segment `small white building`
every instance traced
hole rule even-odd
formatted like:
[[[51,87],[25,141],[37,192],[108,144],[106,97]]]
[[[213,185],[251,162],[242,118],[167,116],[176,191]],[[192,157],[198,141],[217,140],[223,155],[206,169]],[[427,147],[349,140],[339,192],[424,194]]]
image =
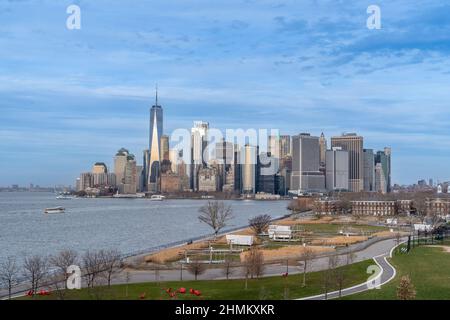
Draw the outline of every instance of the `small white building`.
[[[292,238],[292,231],[290,226],[273,225],[269,225],[268,231],[269,237],[270,239],[277,240],[288,240]]]
[[[426,224],[414,224],[414,230],[417,231],[425,232],[425,231],[427,232],[432,231],[433,227],[432,225]]]
[[[253,244],[253,240],[254,240],[253,236],[245,235],[239,235],[227,234],[226,237],[227,244],[236,245],[248,246],[252,246]]]

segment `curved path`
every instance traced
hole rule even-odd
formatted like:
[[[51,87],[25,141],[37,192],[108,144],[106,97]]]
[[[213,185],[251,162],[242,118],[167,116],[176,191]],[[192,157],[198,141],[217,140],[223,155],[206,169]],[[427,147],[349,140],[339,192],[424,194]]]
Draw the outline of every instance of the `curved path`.
[[[397,244],[391,248],[389,252],[373,257],[374,261],[380,269],[378,273],[375,277],[371,276],[370,277],[367,282],[351,287],[343,289],[340,296],[338,291],[334,291],[327,294],[328,295],[323,294],[302,298],[296,300],[322,300],[333,299],[375,289],[380,289],[382,285],[386,284],[396,277],[396,269],[388,262],[387,258],[390,257],[392,258],[393,252],[398,245]],[[402,241],[399,245],[406,242]]]

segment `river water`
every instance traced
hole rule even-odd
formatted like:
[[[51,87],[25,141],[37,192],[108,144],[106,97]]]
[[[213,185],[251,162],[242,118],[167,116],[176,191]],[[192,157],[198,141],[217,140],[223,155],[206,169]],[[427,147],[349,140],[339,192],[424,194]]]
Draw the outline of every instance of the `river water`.
[[[147,199],[87,199],[57,200],[54,193],[0,192],[0,262],[8,256],[16,256],[19,262],[27,255],[47,255],[54,254],[63,249],[74,249],[81,254],[89,249],[93,250],[115,248],[125,254],[148,249],[157,246],[210,234],[212,229],[198,220],[199,209],[208,200],[177,200],[151,201]],[[234,217],[230,222],[230,228],[246,225],[249,218],[261,214],[269,214],[274,218],[282,216],[288,213],[286,201],[252,201],[228,200],[224,202],[232,206]],[[62,206],[66,208],[66,213],[49,215],[44,214],[44,208]]]

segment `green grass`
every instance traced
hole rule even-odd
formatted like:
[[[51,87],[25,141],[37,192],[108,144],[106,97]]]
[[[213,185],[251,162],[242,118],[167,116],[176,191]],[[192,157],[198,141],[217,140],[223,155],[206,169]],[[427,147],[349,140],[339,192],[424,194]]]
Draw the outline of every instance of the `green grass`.
[[[104,287],[96,288],[90,291],[86,289],[67,291],[65,299],[87,300],[94,299],[138,299],[142,293],[146,293],[146,299],[158,300],[161,299],[169,299],[168,295],[165,291],[165,288],[170,288],[177,289],[184,286],[188,292],[190,288],[199,290],[203,293],[201,297],[197,297],[188,293],[184,294],[178,294],[176,299],[187,299],[200,300],[198,299],[215,300],[221,299],[228,300],[233,300],[252,299],[257,300],[272,299],[279,300],[287,298],[292,299],[314,295],[322,293],[323,289],[323,272],[307,273],[307,287],[301,287],[302,275],[290,275],[286,278],[280,276],[257,279],[249,279],[247,289],[245,289],[245,280],[185,281],[162,282],[158,284],[153,282],[128,285],[128,296],[126,296],[126,285],[119,285],[108,288]],[[366,281],[368,276],[366,272],[368,266],[373,264],[373,260],[368,260],[343,267],[346,275],[345,280],[345,287],[352,286]],[[35,297],[34,299],[58,299],[57,295],[54,292],[51,296],[45,297]],[[21,299],[32,299],[28,296]],[[330,291],[337,289],[331,288]]]
[[[373,290],[342,298],[350,300],[356,299],[371,300],[396,300],[396,289],[402,276],[409,275],[413,284],[416,289],[416,299],[424,300],[433,299],[450,299],[450,253],[445,252],[442,248],[431,247],[427,246],[420,246],[413,249],[407,254],[397,254],[392,258],[390,262],[397,270],[397,277],[379,290]],[[449,240],[445,243],[449,246]]]
[[[343,225],[345,224],[339,224],[322,223],[318,224],[311,224],[297,225],[295,228],[316,233],[329,233],[338,234],[343,228],[348,227],[356,231],[369,232],[375,232],[388,230],[388,228],[380,226],[361,225],[353,224]]]

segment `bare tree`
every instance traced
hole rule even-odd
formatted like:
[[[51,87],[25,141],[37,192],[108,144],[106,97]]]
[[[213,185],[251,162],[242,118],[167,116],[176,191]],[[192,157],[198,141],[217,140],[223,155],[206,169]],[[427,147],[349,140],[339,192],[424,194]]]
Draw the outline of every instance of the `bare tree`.
[[[49,266],[47,259],[38,255],[35,255],[30,257],[25,257],[23,267],[24,275],[30,282],[31,286],[31,290],[34,295],[47,275],[48,274]]]
[[[208,201],[208,203],[199,209],[200,215],[197,217],[200,221],[210,226],[214,230],[214,234],[215,238],[216,238],[221,229],[227,225],[228,221],[232,219],[233,217],[231,206],[226,205],[222,202],[216,201]]]
[[[397,250],[399,250],[398,246],[399,246],[401,242],[402,236],[400,232],[397,232],[395,235],[396,244],[397,248]]]
[[[88,289],[89,288],[94,288],[97,280],[102,271],[102,258],[100,253],[96,251],[87,251],[82,258],[83,267],[85,270],[85,276]]]
[[[409,276],[403,276],[400,281],[399,285],[397,288],[397,298],[400,300],[412,300],[416,298],[416,291],[414,286]]]
[[[200,261],[199,259],[195,258],[196,259],[191,259],[190,263],[187,266],[187,271],[194,275],[196,281],[198,278],[198,276],[203,274],[206,270],[207,269],[205,264]]]
[[[102,274],[106,280],[108,287],[110,287],[112,279],[121,271],[122,267],[122,260],[121,253],[115,249],[109,250],[103,250],[99,251],[99,254],[101,262],[101,268]]]
[[[306,275],[308,266],[310,261],[314,259],[315,255],[314,251],[310,248],[306,246],[301,254],[300,259],[303,265],[303,281],[302,286],[305,287],[306,285]]]
[[[131,275],[129,271],[128,270],[125,274],[126,289],[126,293],[125,295],[127,299],[128,297],[128,287],[129,283],[131,280]]]
[[[11,295],[13,286],[17,284],[18,280],[18,274],[20,269],[19,268],[14,257],[7,257],[6,261],[0,263],[0,284],[8,289],[8,299],[11,299]]]
[[[325,300],[327,300],[330,287],[332,284],[335,277],[335,270],[338,264],[338,255],[334,254],[328,258],[328,265],[327,269],[323,271],[323,286],[324,290]]]
[[[64,287],[66,290],[67,286],[67,280],[69,276],[67,272],[68,267],[77,264],[77,257],[78,257],[77,253],[73,250],[62,250],[56,255],[50,256],[49,261],[51,266],[55,268],[56,268],[56,272],[64,281]]]
[[[271,220],[272,219],[270,215],[264,214],[266,215],[260,215],[253,218],[249,219],[249,224],[250,228],[254,231],[256,235],[258,235],[262,233],[269,227]]]
[[[261,277],[264,273],[264,257],[261,251],[261,250],[256,247],[252,247],[247,253],[245,257],[244,267],[246,276],[247,274],[252,280],[255,276],[257,278]]]
[[[232,275],[233,271],[232,267],[233,269],[234,264],[231,258],[227,256],[223,264],[223,273],[228,281],[230,275]]]
[[[348,252],[346,255],[346,264],[349,265],[353,263],[356,257],[356,254],[353,252]]]

